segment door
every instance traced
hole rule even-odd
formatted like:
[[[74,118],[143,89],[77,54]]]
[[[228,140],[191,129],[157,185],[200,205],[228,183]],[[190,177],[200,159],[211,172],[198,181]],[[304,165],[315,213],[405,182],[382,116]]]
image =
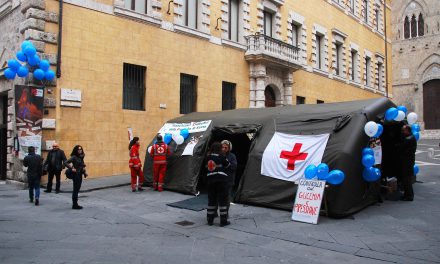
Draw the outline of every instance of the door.
[[[6,173],[7,151],[7,96],[0,96],[0,180],[5,180],[6,178]]]
[[[433,80],[426,82],[423,86],[423,110],[425,126],[425,129],[440,129],[440,107],[439,109],[440,103],[440,79],[435,79],[437,80]]]

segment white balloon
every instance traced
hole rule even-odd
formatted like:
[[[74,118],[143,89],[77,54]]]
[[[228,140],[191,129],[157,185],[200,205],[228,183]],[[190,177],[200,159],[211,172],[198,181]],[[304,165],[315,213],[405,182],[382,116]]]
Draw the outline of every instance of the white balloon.
[[[401,121],[404,120],[405,116],[405,112],[404,112],[400,110],[399,109],[397,117],[393,120],[397,121]]]
[[[179,135],[178,135],[175,140],[175,141],[177,145],[181,145],[184,141],[184,140],[183,136]]]
[[[415,124],[417,122],[418,116],[416,113],[412,112],[408,114],[407,119],[409,125]]]
[[[374,121],[370,121],[365,125],[364,129],[365,133],[370,137],[374,137],[372,136],[376,135],[377,131],[378,131],[378,127],[377,123],[373,122]]]
[[[174,132],[172,134],[172,139],[177,142],[177,140],[176,140],[179,135],[180,137],[180,132],[178,131]]]
[[[151,153],[152,146],[150,146],[149,148],[148,146],[147,153]]]

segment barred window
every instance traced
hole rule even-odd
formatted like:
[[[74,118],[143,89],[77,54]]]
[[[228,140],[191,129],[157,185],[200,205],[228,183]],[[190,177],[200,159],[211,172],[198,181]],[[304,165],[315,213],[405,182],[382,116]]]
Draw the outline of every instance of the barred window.
[[[226,82],[222,82],[222,110],[226,110],[235,109],[236,107],[236,84],[234,83]]]
[[[124,63],[123,66],[123,109],[136,110],[145,110],[145,94],[146,86],[145,82],[146,76],[146,67],[132,64]]]
[[[180,88],[180,114],[186,114],[197,111],[196,110],[197,98],[197,76],[190,75],[181,73]]]

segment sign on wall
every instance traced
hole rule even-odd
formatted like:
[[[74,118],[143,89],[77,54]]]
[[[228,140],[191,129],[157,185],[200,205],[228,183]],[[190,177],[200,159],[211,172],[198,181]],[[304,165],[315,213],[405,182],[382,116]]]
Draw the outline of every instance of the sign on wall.
[[[325,185],[325,181],[313,180],[300,179],[299,182],[294,205],[292,215],[292,220],[297,221],[315,224],[317,224],[324,192]]]
[[[18,140],[20,147],[18,155],[21,160],[28,154],[28,147],[34,146],[37,154],[41,154],[41,148],[42,126],[43,114],[44,92],[42,88],[31,86],[15,85],[15,117]]]
[[[211,123],[211,120],[207,120],[203,121],[194,122],[186,123],[165,123],[161,129],[159,131],[161,134],[177,132],[181,130],[182,129],[188,129],[189,133],[193,133],[206,131]]]
[[[60,105],[62,106],[77,107],[81,107],[82,98],[81,97],[81,90],[77,90],[61,88],[61,98]]]

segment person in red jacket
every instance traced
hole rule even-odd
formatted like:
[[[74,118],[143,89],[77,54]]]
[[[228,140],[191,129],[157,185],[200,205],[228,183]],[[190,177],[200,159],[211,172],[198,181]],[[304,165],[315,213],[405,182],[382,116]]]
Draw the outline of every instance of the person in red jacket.
[[[144,174],[143,174],[141,161],[139,157],[139,150],[140,146],[139,137],[135,137],[130,141],[129,148],[129,154],[130,156],[129,165],[131,172],[131,184],[132,192],[135,192],[136,190],[137,181],[137,177],[139,177],[139,182],[137,187],[138,191],[143,191],[142,186],[142,185],[144,181]]]
[[[170,153],[169,147],[164,143],[161,135],[158,135],[156,139],[157,141],[152,147],[150,151],[150,155],[153,159],[153,188],[159,192],[163,191],[163,185],[167,167],[167,158]]]

